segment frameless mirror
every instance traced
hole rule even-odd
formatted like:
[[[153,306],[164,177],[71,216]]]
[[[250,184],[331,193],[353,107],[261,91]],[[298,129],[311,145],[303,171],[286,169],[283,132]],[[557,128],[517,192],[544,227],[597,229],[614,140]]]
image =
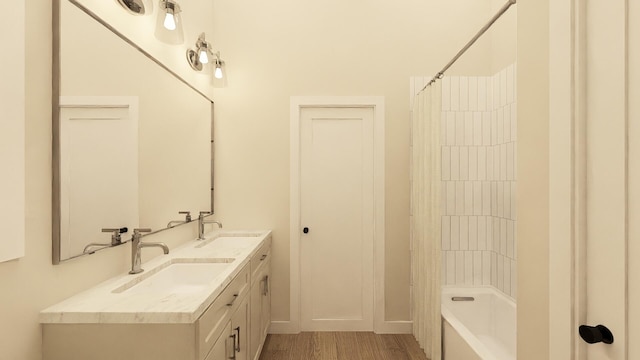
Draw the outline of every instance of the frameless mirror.
[[[189,218],[185,212],[190,212],[196,220],[199,211],[213,211],[212,159],[213,143],[212,124],[213,102],[120,35],[114,28],[102,23],[66,0],[58,0],[54,9],[57,29],[54,40],[54,88],[59,92],[54,95],[54,180],[53,259],[56,263],[128,241],[134,228],[143,227],[158,230],[185,223]]]

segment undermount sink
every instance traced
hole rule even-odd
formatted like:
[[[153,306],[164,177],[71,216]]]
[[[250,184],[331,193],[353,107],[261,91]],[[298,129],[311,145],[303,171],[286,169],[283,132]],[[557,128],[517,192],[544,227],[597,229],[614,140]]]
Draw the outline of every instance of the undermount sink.
[[[223,232],[216,234],[213,238],[203,241],[199,244],[194,247],[201,248],[212,244],[223,245],[221,244],[242,247],[255,243],[262,234],[258,232]]]
[[[113,290],[112,293],[140,294],[147,293],[163,293],[172,294],[179,293],[181,294],[198,292],[203,290],[236,259],[230,258],[206,258],[204,259],[174,259],[155,268]]]

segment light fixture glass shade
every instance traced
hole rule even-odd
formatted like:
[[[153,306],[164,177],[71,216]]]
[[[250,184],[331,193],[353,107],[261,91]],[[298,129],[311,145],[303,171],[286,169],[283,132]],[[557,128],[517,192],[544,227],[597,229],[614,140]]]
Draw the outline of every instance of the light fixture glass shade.
[[[175,19],[174,14],[169,11],[168,10],[165,16],[164,22],[163,24],[165,28],[172,31],[176,29],[176,23]]]
[[[223,77],[223,72],[221,66],[221,65],[217,60],[216,63],[216,67],[214,73],[214,75],[216,79],[222,79]]]
[[[207,48],[201,48],[199,51],[199,62],[203,64],[207,64],[209,61],[208,55],[207,52]]]

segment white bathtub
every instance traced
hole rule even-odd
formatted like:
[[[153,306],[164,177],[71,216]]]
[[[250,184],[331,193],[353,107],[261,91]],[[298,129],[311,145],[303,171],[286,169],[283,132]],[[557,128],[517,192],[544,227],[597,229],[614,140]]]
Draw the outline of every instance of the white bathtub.
[[[516,360],[516,305],[512,300],[492,287],[475,287],[471,288],[451,287],[444,287],[442,293],[443,343],[443,360]],[[471,297],[475,301],[452,301],[452,297]]]

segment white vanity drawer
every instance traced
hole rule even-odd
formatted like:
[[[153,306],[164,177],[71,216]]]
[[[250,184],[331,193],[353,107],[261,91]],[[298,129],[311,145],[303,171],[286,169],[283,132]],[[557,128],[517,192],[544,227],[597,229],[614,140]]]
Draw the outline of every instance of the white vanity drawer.
[[[251,259],[251,273],[252,285],[256,281],[258,272],[260,272],[262,267],[267,261],[271,255],[271,237],[269,236],[264,242],[264,243],[258,250]]]
[[[250,267],[248,263],[227,287],[223,291],[196,322],[196,333],[198,348],[199,360],[205,359],[207,355],[220,335],[224,332],[225,327],[238,306],[249,291],[250,279]]]

